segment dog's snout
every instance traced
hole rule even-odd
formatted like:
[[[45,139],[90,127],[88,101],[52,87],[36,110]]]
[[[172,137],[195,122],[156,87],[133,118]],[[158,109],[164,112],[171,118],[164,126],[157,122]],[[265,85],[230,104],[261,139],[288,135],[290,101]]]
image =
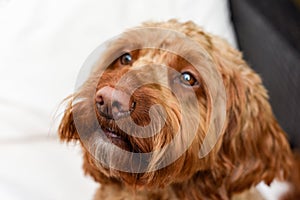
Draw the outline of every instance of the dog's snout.
[[[105,86],[97,91],[95,97],[95,99],[99,113],[102,116],[109,119],[119,119],[128,116],[133,110],[135,106],[135,105],[134,101],[131,101],[130,97],[127,93],[109,86]]]

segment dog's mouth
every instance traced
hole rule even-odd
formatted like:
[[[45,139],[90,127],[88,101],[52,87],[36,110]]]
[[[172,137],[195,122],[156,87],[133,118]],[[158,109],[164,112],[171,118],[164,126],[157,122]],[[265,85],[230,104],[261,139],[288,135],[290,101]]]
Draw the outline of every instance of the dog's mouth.
[[[130,137],[125,132],[121,130],[113,123],[116,123],[112,120],[108,123],[104,123],[100,124],[101,129],[103,133],[103,137],[107,138],[105,140],[108,142],[113,143],[110,145],[115,145],[124,150],[132,152],[138,151],[137,150],[134,146],[130,140]]]
[[[126,137],[125,137],[124,133],[119,130],[115,129],[111,127],[102,127],[103,132],[105,135],[110,141],[112,143],[125,150],[130,151],[132,150],[132,147],[130,143],[128,138]]]

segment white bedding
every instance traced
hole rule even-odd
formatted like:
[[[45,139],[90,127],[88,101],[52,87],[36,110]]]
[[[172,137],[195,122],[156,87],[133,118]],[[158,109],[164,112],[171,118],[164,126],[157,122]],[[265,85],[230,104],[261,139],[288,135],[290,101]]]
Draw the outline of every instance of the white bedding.
[[[105,1],[95,0],[0,0],[0,163],[0,199],[11,200],[39,200],[43,199],[62,200],[91,199],[97,185],[89,179],[84,177],[81,168],[81,156],[78,149],[73,147],[67,147],[58,142],[55,131],[57,124],[53,118],[55,112],[62,99],[72,93],[77,74],[82,64],[91,51],[104,41],[121,32],[126,28],[134,26],[145,20],[166,20],[170,18],[177,18],[182,21],[193,20],[207,30],[225,38],[235,46],[235,41],[226,1],[222,0],[153,0],[149,1],[133,0],[109,0]]]

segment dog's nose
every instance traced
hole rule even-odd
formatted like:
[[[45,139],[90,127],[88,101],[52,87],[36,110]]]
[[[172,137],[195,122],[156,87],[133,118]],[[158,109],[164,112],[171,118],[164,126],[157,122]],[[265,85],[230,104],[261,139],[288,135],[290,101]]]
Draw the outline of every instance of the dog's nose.
[[[107,118],[108,119],[119,119],[128,116],[133,110],[136,104],[132,101],[130,101],[130,96],[126,93],[124,92],[108,86],[105,86],[97,91],[96,94],[95,98],[98,109],[100,115]]]

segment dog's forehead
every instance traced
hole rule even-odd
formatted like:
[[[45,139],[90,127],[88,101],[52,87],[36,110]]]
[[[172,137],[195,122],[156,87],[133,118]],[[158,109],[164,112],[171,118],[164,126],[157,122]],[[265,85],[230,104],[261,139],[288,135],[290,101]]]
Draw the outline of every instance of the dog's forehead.
[[[162,50],[171,52],[175,53],[182,52],[182,50],[188,48],[192,48],[193,45],[190,44],[192,41],[188,39],[183,33],[172,30],[163,29],[157,28],[139,28],[135,29],[131,29],[121,34],[113,40],[111,42],[108,46],[107,51],[109,54],[120,55],[125,52],[137,50],[146,50],[139,53],[143,56],[152,54],[152,59],[154,59],[154,54],[161,54]],[[156,50],[158,51],[151,51],[148,49]]]
[[[142,50],[138,50],[137,56],[131,68],[135,70],[141,70],[146,67],[147,68],[149,69],[149,65],[159,65],[165,67],[170,67],[170,65],[172,62],[176,62],[177,58],[177,55],[175,55],[169,52],[163,50],[155,49],[140,49]],[[155,68],[150,68],[153,70],[162,70],[164,68],[160,68],[158,69],[157,67]]]
[[[120,55],[121,57],[122,53],[137,50],[139,51],[139,58],[143,58],[140,61],[144,60],[155,62],[158,64],[167,64],[179,57],[182,58],[191,63],[197,63],[202,65],[204,64],[199,61],[209,59],[210,61],[209,54],[205,49],[199,42],[188,36],[185,33],[173,30],[154,27],[141,28],[133,29],[127,31],[120,35],[113,43],[112,48],[108,50],[109,54]]]

